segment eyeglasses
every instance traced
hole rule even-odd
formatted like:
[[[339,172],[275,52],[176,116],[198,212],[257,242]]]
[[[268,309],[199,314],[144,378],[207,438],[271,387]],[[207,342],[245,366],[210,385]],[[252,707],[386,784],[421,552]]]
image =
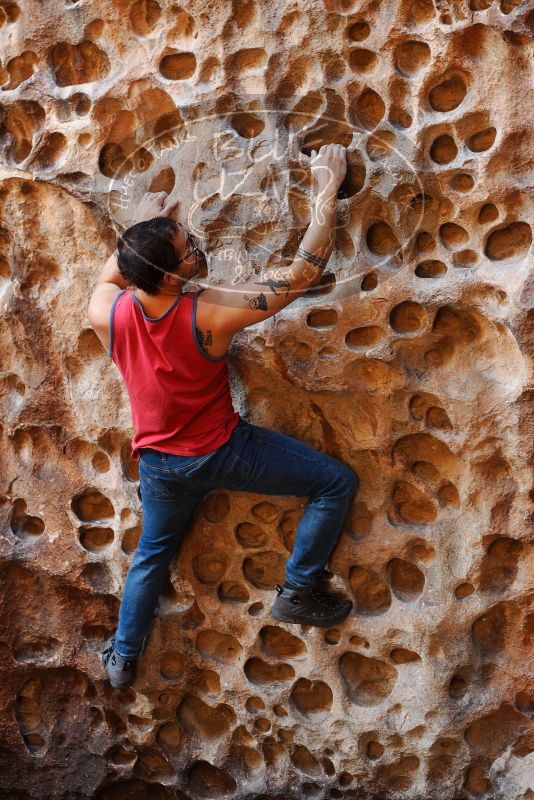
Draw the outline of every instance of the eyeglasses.
[[[181,258],[177,261],[177,265],[181,264],[185,260],[191,256],[195,251],[200,250],[200,246],[198,241],[194,235],[188,232],[187,233],[187,244],[192,246],[190,250]]]

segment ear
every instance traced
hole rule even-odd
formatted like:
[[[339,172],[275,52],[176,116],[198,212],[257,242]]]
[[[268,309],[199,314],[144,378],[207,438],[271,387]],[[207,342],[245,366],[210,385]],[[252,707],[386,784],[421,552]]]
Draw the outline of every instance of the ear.
[[[183,279],[176,275],[171,273],[166,272],[163,277],[163,285],[169,288],[173,288],[177,286]]]

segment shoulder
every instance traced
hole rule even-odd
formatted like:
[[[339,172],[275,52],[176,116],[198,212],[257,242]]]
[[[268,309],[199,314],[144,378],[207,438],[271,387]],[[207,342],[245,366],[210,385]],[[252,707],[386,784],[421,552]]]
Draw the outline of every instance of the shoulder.
[[[119,287],[114,284],[109,284],[102,283],[96,287],[90,299],[87,311],[87,315],[91,326],[102,343],[106,351],[109,352],[111,334],[110,325],[110,319],[112,310],[121,296],[123,296],[128,291]]]
[[[97,285],[91,296],[87,310],[89,321],[93,327],[109,323],[109,318],[112,307],[117,300],[126,290],[119,287],[115,284],[109,283],[102,283]]]
[[[214,332],[219,332],[217,306],[208,297],[208,290],[201,289],[191,293],[191,299],[193,303],[196,324],[199,328],[208,329]]]

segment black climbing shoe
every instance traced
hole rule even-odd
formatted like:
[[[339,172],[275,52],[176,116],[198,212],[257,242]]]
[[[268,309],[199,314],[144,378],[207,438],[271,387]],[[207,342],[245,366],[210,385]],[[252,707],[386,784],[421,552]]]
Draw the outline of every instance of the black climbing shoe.
[[[130,686],[135,677],[136,659],[125,659],[116,654],[114,649],[115,641],[115,635],[112,635],[104,644],[101,653],[102,663],[106,670],[112,686],[115,688],[126,688]]]
[[[274,618],[285,622],[323,627],[329,627],[343,621],[349,614],[353,606],[353,602],[345,598],[336,597],[321,590],[317,585],[295,589],[289,589],[278,584],[275,584],[277,595],[271,608],[271,613]]]

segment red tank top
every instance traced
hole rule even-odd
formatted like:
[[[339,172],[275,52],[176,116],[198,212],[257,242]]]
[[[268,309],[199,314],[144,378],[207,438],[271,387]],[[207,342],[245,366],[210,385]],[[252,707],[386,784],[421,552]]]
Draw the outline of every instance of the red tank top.
[[[139,448],[145,447],[180,455],[202,455],[222,445],[228,440],[241,415],[233,408],[226,357],[211,357],[202,350],[195,328],[197,299],[203,289],[182,293],[164,314],[157,318],[147,316],[132,289],[124,289],[115,297],[110,314],[110,355],[124,379],[130,403],[134,433],[131,445],[133,459],[139,462]]]

